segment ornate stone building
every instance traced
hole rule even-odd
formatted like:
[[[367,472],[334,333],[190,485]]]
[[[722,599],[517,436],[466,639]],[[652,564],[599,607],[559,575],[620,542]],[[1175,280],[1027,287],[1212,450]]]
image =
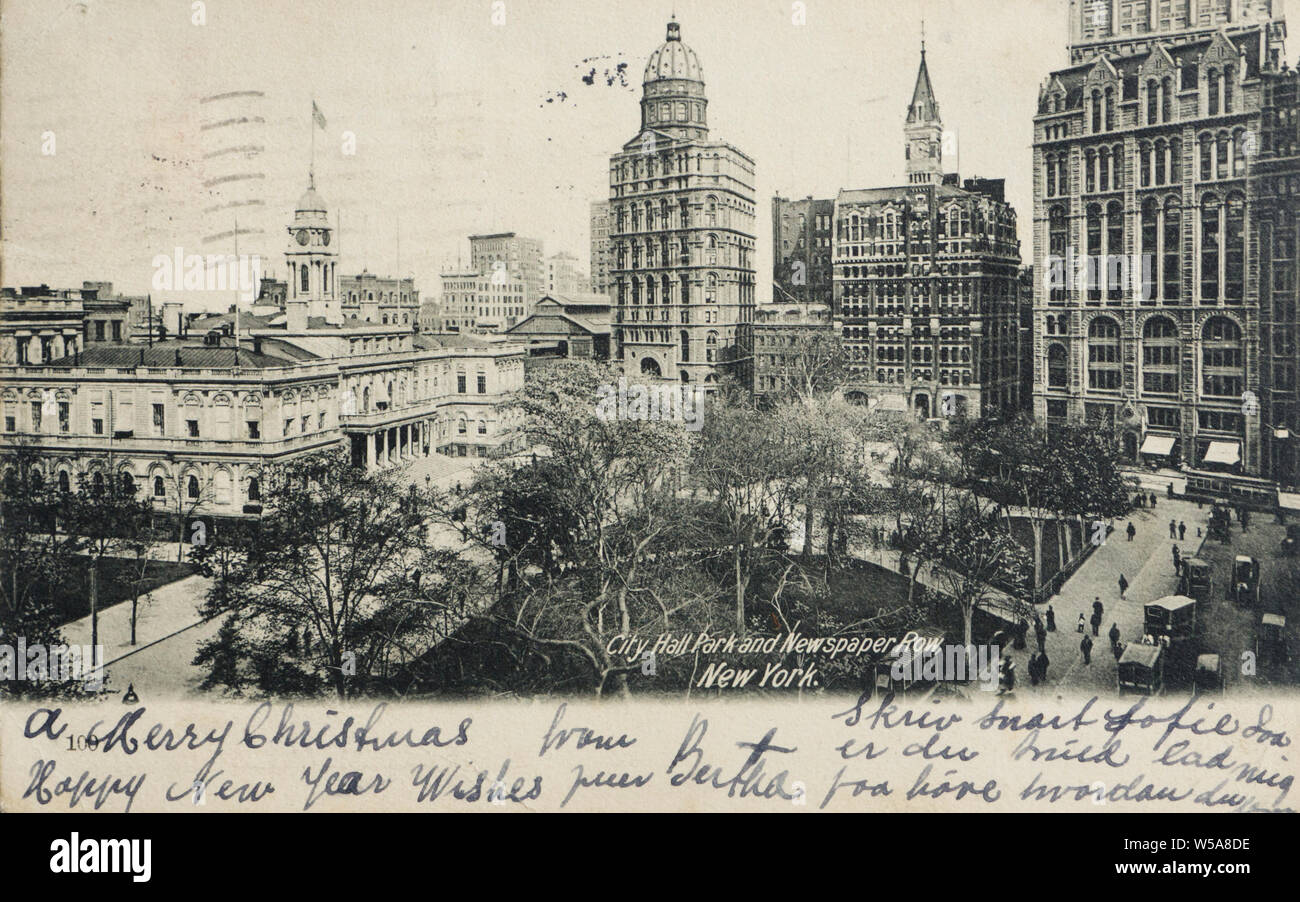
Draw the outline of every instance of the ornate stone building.
[[[850,397],[886,401],[892,407],[906,407],[922,417],[1011,415],[1019,409],[1020,333],[1017,319],[1019,254],[1015,212],[1004,200],[1002,180],[968,179],[961,188],[957,175],[943,172],[942,123],[922,48],[922,57],[905,127],[907,185],[896,187],[840,191],[834,203],[834,315],[841,328],[851,373]]]
[[[715,383],[726,367],[748,380],[755,298],[755,206],[753,161],[736,147],[709,138],[705,84],[697,55],[681,41],[679,23],[670,21],[665,42],[650,55],[644,74],[640,130],[610,161],[611,277],[615,314],[613,328],[614,355],[628,375],[679,380],[684,383]]]
[[[252,316],[237,335],[233,326],[151,343],[81,343],[81,297],[39,298],[36,312],[57,325],[49,340],[0,364],[0,468],[10,474],[19,449],[34,453],[39,478],[75,489],[80,478],[120,480],[152,499],[160,517],[246,517],[260,513],[262,472],[266,464],[341,445],[359,467],[393,467],[433,456],[485,457],[515,441],[513,429],[497,408],[506,395],[523,385],[523,346],[414,334],[411,323],[342,323],[330,241],[325,206],[313,187],[305,194],[290,230],[288,297],[284,316]]]
[[[1264,84],[1261,137],[1254,175],[1257,192],[1260,268],[1261,466],[1272,478],[1290,488],[1300,484],[1300,351],[1300,230],[1300,73],[1289,69]]]
[[[1086,420],[1114,430],[1128,458],[1265,475],[1271,466],[1262,451],[1261,380],[1261,212],[1259,160],[1266,88],[1276,77],[1285,25],[1262,18],[1245,22],[1247,9],[1259,15],[1267,4],[1194,1],[1166,23],[1161,2],[1155,19],[1114,32],[1072,28],[1071,67],[1052,73],[1041,90],[1035,124],[1034,185],[1034,408],[1049,427]],[[1112,4],[1122,14],[1132,4]]]

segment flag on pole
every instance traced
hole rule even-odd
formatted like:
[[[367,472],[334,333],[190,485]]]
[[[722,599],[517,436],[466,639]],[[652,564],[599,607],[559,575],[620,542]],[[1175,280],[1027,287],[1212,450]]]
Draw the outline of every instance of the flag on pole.
[[[315,124],[324,131],[327,127],[325,118],[313,98],[312,105],[312,117]]]

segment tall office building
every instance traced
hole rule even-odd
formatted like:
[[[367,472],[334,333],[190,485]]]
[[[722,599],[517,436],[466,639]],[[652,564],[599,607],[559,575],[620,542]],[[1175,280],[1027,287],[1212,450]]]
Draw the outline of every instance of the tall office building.
[[[1005,202],[1003,180],[971,178],[960,184],[956,173],[945,173],[942,157],[943,125],[923,49],[916,83],[904,126],[907,185],[840,191],[834,202],[834,318],[841,329],[852,379],[847,396],[911,410],[920,417],[1007,416],[1020,410],[1019,246],[1015,211]]]
[[[644,74],[640,131],[610,158],[611,274],[615,307],[614,354],[628,374],[713,385],[728,368],[740,379],[749,379],[755,294],[755,206],[753,160],[732,145],[709,139],[704,78],[697,54],[683,43],[677,21],[668,23],[666,41],[650,55]]]
[[[608,201],[595,201],[590,204],[590,255],[589,264],[591,287],[592,293],[607,294],[611,292],[610,270],[611,266],[610,239],[610,205]]]
[[[1067,422],[1091,422],[1113,431],[1130,460],[1267,476],[1279,460],[1296,460],[1292,438],[1278,438],[1277,419],[1294,422],[1294,387],[1273,390],[1266,380],[1289,378],[1289,337],[1294,335],[1294,195],[1296,159],[1280,132],[1295,134],[1294,96],[1270,91],[1279,81],[1285,23],[1268,19],[1271,3],[1236,0],[1094,4],[1095,22],[1073,7],[1069,67],[1052,73],[1042,87],[1035,122],[1034,169],[1034,408],[1051,429]],[[1287,125],[1273,131],[1271,151],[1261,146],[1267,123]],[[1271,95],[1275,108],[1264,116]]]
[[[469,239],[471,247],[471,268],[480,275],[495,278],[498,284],[507,281],[523,282],[525,315],[545,292],[546,274],[542,241],[520,236],[513,232],[480,235],[471,235]]]

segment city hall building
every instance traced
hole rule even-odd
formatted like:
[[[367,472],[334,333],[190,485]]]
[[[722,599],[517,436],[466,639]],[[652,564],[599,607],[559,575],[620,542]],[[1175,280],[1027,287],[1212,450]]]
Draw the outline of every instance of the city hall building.
[[[1295,480],[1295,134],[1294,96],[1274,86],[1295,82],[1280,70],[1285,24],[1270,17],[1270,3],[1233,0],[1153,3],[1073,3],[1068,67],[1051,74],[1042,86],[1034,125],[1034,409],[1049,429],[1084,421],[1114,432],[1129,460]]]
[[[411,324],[345,322],[335,270],[337,243],[330,241],[324,203],[313,187],[302,197],[289,230],[288,289],[284,314],[252,318],[238,328],[224,316],[224,327],[152,342],[81,344],[79,323],[60,324],[69,341],[50,344],[50,355],[8,358],[0,367],[0,400],[4,477],[13,477],[18,451],[34,457],[36,480],[74,490],[82,478],[98,484],[113,478],[152,499],[160,516],[255,517],[261,510],[263,469],[270,463],[342,445],[356,465],[376,470],[436,455],[485,457],[511,445],[515,434],[497,407],[507,394],[523,386],[523,351],[519,345],[459,345],[456,339],[414,334]]]

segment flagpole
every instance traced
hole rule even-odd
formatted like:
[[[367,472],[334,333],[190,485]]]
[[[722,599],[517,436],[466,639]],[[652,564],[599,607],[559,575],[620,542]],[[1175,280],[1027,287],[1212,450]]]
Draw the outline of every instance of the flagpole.
[[[234,365],[238,367],[238,358],[240,337],[239,336],[240,329],[239,288],[235,288],[234,345]],[[234,225],[235,270],[237,274],[243,271],[239,264],[238,243],[238,227],[237,216],[234,216]],[[239,282],[238,275],[234,281]]]
[[[314,98],[313,99],[313,105],[309,121],[309,129],[311,133],[311,159],[309,169],[309,184],[314,188],[314,134],[316,126],[315,116],[316,108]]]

